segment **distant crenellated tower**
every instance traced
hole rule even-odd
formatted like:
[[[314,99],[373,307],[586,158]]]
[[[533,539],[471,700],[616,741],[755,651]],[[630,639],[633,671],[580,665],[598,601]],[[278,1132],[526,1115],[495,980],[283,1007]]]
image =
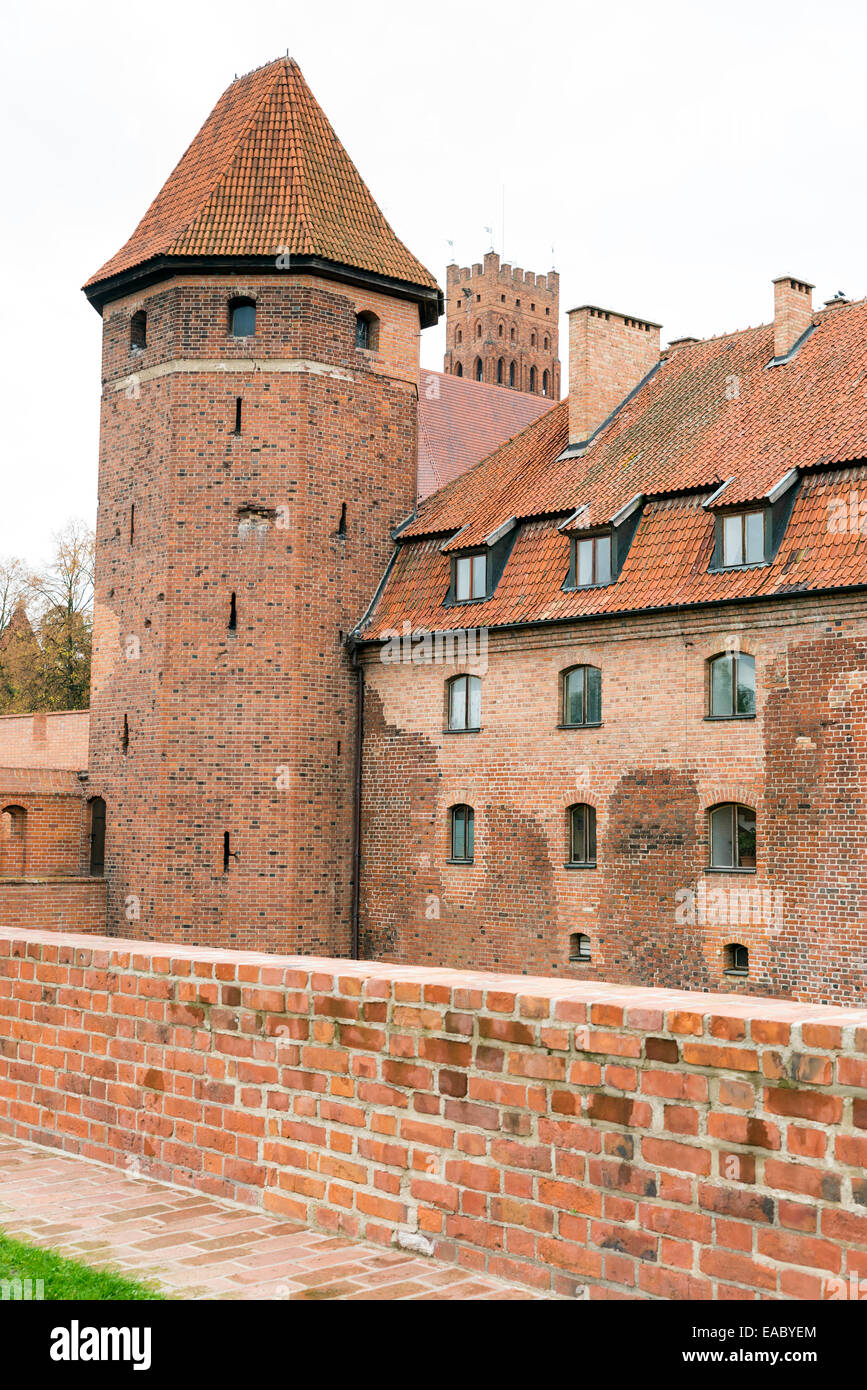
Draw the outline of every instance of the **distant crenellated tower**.
[[[126,245],[85,286],[103,321],[102,402],[89,787],[105,800],[109,932],[196,943],[336,955],[350,954],[358,862],[355,815],[359,681],[344,640],[368,606],[393,552],[392,531],[415,507],[420,326],[437,322],[443,299],[435,280],[393,233],[292,60],[281,58],[231,84]]]
[[[503,263],[493,250],[485,255],[484,263],[465,268],[450,264],[447,269],[445,373],[560,400],[560,363],[558,355],[559,274],[552,269],[546,276]]]

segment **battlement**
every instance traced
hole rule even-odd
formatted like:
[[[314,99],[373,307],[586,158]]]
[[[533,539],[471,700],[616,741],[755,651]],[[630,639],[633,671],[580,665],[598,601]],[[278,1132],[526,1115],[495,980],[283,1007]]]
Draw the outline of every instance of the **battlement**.
[[[499,255],[492,251],[485,254],[484,262],[462,267],[452,264],[447,267],[447,286],[451,288],[474,280],[495,278],[499,282],[535,288],[547,293],[559,295],[559,273],[553,269],[546,273],[537,273],[506,262],[501,263]]]

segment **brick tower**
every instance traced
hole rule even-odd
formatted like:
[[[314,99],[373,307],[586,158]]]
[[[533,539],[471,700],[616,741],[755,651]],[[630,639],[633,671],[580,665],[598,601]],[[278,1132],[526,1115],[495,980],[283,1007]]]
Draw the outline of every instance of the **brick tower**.
[[[351,950],[354,894],[357,680],[343,639],[368,606],[391,555],[391,532],[415,503],[419,327],[436,322],[443,304],[436,282],[392,232],[292,59],[256,69],[229,87],[125,246],[84,287],[104,321],[99,499],[90,764],[91,788],[106,799],[109,931],[182,941],[339,955]]]
[[[484,263],[466,267],[451,265],[447,267],[445,372],[558,400],[560,396],[560,362],[558,357],[559,275],[555,270],[541,276],[501,262],[493,250],[485,255]]]

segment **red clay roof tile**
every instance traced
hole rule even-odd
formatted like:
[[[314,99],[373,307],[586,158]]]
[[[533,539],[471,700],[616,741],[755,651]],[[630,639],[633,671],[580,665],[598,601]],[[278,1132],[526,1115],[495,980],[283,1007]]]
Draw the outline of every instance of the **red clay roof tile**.
[[[85,289],[157,257],[277,255],[280,250],[299,255],[309,255],[415,285],[435,289],[436,281],[393,232],[306,83],[296,62],[287,58],[270,63],[232,82],[125,245],[87,283]]]
[[[832,524],[851,493],[867,496],[867,430],[867,301],[816,314],[816,330],[789,363],[769,369],[774,333],[769,325],[682,348],[672,354],[579,458],[559,459],[568,439],[568,406],[562,402],[493,454],[422,504],[414,521],[401,535],[398,557],[363,635],[367,638],[410,622],[415,627],[502,625],[867,584],[867,523]],[[728,507],[761,499],[793,468],[801,474],[792,514],[773,563],[753,569],[708,573],[714,538],[714,515],[702,505],[725,480],[732,479],[719,501]],[[605,524],[639,493],[646,499],[635,536],[618,580],[607,587],[564,592],[569,542],[559,524],[582,503],[581,527]],[[514,516],[522,523],[493,598],[461,608],[442,606],[449,583],[449,552],[477,544]]]
[[[438,372],[421,370],[419,390],[419,429],[418,496],[423,499],[461,475],[552,407],[551,399]]]

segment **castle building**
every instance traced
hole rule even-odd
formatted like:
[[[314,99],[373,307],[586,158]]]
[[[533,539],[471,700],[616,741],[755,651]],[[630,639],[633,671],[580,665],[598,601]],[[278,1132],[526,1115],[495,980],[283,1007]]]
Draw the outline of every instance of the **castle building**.
[[[445,307],[436,282],[389,227],[292,61],[280,59],[232,84],[125,246],[85,286],[105,325],[91,717],[64,715],[0,719],[0,923],[82,927],[131,937],[764,994],[835,1003],[863,1003],[867,944],[867,869],[863,852],[867,788],[867,396],[867,301],[812,307],[812,286],[788,274],[773,282],[773,320],[758,328],[661,347],[658,323],[591,304],[569,312],[569,398],[559,401],[556,276],[531,277],[489,256],[470,272],[450,268],[445,296],[449,341],[444,374],[419,370],[419,335]]]
[[[448,266],[446,297],[446,349],[443,366],[446,373],[555,400],[560,399],[559,324],[559,274],[553,269],[545,276],[500,263],[500,257],[490,250],[482,262],[469,267]]]

